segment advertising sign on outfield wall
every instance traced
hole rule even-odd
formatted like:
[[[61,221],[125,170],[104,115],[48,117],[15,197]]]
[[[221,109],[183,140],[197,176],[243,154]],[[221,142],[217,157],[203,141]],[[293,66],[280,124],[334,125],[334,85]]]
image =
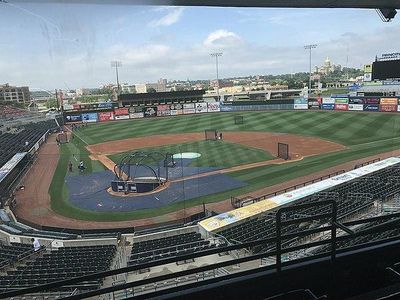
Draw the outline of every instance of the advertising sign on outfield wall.
[[[131,113],[130,112],[129,117],[132,119],[144,118],[144,113],[142,112],[133,112],[135,113]]]
[[[171,110],[181,110],[183,109],[183,105],[181,104],[171,104],[170,107]]]
[[[379,111],[379,105],[377,104],[364,104],[364,111]]]
[[[207,111],[207,103],[196,103],[195,105],[195,109],[196,113],[206,113]]]
[[[143,107],[137,106],[133,107],[130,107],[129,109],[129,113],[142,113],[143,111]]]
[[[171,116],[182,115],[183,113],[183,109],[175,109],[177,110],[172,110],[170,111],[171,115]]]
[[[128,115],[128,119],[129,117],[129,109],[127,108],[115,108],[114,111],[114,115],[117,116],[124,115]]]
[[[120,120],[129,119],[130,118],[129,115],[117,115],[119,116],[115,116],[115,120]]]
[[[335,98],[335,104],[347,104],[349,103],[349,99],[347,98]]]
[[[352,111],[363,111],[363,104],[349,104],[348,107],[349,110]]]
[[[78,115],[70,115],[66,116],[66,121],[69,122],[78,122],[82,121],[82,115],[80,114]]]
[[[380,103],[380,99],[378,98],[367,98],[365,99],[364,100],[364,104],[378,104]]]
[[[294,104],[294,109],[297,110],[303,110],[308,109],[308,103],[304,104]]]
[[[397,98],[381,98],[380,100],[380,104],[383,105],[397,105],[398,103],[398,102]]]
[[[359,98],[349,98],[349,104],[364,104],[364,103],[363,99]]]
[[[183,104],[183,113],[186,114],[194,114],[196,112],[195,108],[194,103],[187,103]]]
[[[397,105],[382,104],[379,106],[379,110],[382,112],[397,112]]]
[[[153,117],[157,116],[157,107],[146,107],[143,109],[144,117]]]
[[[113,112],[99,112],[98,115],[98,119],[100,122],[107,121],[115,119],[114,118]]]
[[[335,104],[335,110],[347,111],[348,110],[348,106],[350,105],[346,104],[342,104],[338,103],[340,104]]]
[[[97,122],[97,115],[98,117],[97,113],[86,113],[82,114],[82,121],[85,122]]]
[[[216,103],[207,103],[207,106],[208,112],[219,112],[220,110],[220,103],[218,102],[214,102]]]
[[[335,106],[334,104],[324,104],[324,102],[321,106],[321,109],[326,110],[334,110]]]
[[[170,110],[170,105],[158,105],[157,108],[157,116],[169,116],[171,115]]]
[[[322,103],[325,104],[335,104],[335,99],[333,98],[328,98],[324,97],[323,99],[322,97]]]

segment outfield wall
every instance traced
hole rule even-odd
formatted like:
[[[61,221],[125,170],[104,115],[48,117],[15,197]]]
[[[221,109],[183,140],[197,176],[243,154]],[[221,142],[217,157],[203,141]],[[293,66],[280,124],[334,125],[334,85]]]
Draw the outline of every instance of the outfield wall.
[[[105,103],[64,105],[65,122],[83,122],[87,123],[102,122],[114,120],[135,119],[171,116],[206,113],[221,112],[258,111],[283,110],[324,110],[347,111],[384,112],[400,112],[400,97],[350,97],[346,95],[334,95],[336,96],[309,99],[301,98],[260,101],[246,101],[228,102],[220,103],[216,102],[210,103],[203,102],[195,103],[167,104],[143,106],[117,107],[118,103]]]

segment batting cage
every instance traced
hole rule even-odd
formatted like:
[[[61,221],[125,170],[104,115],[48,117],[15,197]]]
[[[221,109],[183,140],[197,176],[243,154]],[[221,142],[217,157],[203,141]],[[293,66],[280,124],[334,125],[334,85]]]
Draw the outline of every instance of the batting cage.
[[[58,133],[57,138],[56,136],[56,140],[59,142],[57,143],[64,144],[68,142],[67,134],[65,133]]]
[[[218,138],[217,134],[217,130],[213,129],[206,129],[205,132],[205,140],[216,140]]]
[[[244,119],[242,115],[235,115],[234,118],[234,124],[237,125],[244,124]]]
[[[283,159],[286,160],[290,159],[289,154],[289,145],[284,143],[278,143],[278,157]]]

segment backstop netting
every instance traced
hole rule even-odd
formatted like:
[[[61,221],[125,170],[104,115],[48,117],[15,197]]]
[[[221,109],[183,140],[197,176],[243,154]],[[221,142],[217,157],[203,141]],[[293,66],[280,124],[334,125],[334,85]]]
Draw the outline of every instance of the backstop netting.
[[[235,125],[239,125],[244,123],[244,119],[242,115],[235,115],[234,118],[234,123]]]
[[[217,138],[217,131],[214,129],[206,129],[205,132],[205,140],[216,140]]]
[[[288,160],[290,158],[289,155],[289,145],[284,143],[278,143],[278,157],[284,159],[284,160]]]

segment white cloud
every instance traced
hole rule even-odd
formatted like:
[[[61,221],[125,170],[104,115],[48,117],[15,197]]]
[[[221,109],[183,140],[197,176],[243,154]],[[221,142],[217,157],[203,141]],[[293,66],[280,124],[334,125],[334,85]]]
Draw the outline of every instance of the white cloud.
[[[177,8],[170,8],[160,10],[163,11],[167,10],[168,12],[167,14],[159,19],[151,21],[149,24],[150,26],[155,27],[165,26],[169,26],[178,22],[181,18],[183,14],[184,8],[179,7]]]
[[[204,39],[203,45],[209,48],[228,48],[242,43],[243,42],[241,37],[235,33],[233,32],[228,31],[224,29],[220,29],[210,33],[205,40]]]

